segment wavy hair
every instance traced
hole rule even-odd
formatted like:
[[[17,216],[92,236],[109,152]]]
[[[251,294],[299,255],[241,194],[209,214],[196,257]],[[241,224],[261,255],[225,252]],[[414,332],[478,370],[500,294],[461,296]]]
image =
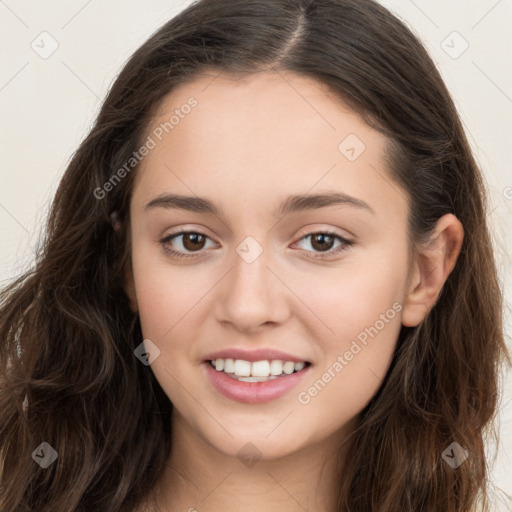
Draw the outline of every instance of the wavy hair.
[[[390,139],[388,161],[393,180],[405,190],[410,200],[409,237],[412,245],[426,241],[441,216],[452,212],[461,222],[466,233],[459,259],[425,321],[413,328],[402,326],[393,360],[382,386],[360,415],[360,426],[352,437],[339,486],[339,512],[469,512],[485,493],[488,472],[484,448],[498,404],[500,362],[509,358],[503,337],[502,298],[487,219],[486,188],[452,100],[439,73],[420,41],[403,22],[373,0],[203,0],[193,3],[154,33],[129,59],[108,92],[92,129],[70,160],[51,205],[44,236],[32,268],[1,291],[0,310],[0,509],[5,512],[133,511],[155,486],[170,451],[172,405],[151,371],[133,355],[142,338],[140,323],[124,289],[130,265],[129,229],[125,229],[136,166],[105,193],[98,193],[142,144],[147,128],[167,93],[209,71],[244,77],[258,72],[287,70],[315,79],[329,86],[347,105]],[[454,440],[467,450],[469,458],[455,471],[440,456]],[[58,461],[44,470],[31,457],[41,442],[48,442],[58,454]],[[112,230],[113,211],[123,229]]]

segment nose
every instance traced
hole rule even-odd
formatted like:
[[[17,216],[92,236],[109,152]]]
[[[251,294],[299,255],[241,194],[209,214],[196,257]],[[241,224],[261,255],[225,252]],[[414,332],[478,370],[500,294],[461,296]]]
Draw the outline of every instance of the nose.
[[[272,267],[268,254],[265,250],[253,261],[243,257],[235,251],[232,260],[233,267],[222,282],[215,305],[215,316],[218,322],[228,325],[240,332],[248,333],[258,331],[270,324],[278,325],[286,321],[290,313],[289,299],[292,295],[283,278]]]

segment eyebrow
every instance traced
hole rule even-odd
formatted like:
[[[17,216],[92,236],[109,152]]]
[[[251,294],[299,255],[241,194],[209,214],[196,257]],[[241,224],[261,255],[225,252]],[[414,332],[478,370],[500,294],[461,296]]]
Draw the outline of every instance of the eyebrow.
[[[375,214],[375,212],[365,201],[340,192],[332,192],[328,193],[316,194],[293,195],[286,198],[280,205],[276,213],[281,216],[300,211],[318,209],[331,206],[342,205],[348,205]],[[172,194],[161,194],[151,200],[145,205],[144,210],[150,210],[154,208],[175,209],[199,213],[210,214],[221,217],[223,216],[223,209],[210,200],[205,198]]]

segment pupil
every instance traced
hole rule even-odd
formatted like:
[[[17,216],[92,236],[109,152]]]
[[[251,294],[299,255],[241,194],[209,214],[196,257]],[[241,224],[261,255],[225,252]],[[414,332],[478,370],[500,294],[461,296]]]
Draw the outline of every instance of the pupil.
[[[331,244],[332,244],[332,240],[331,236],[322,234],[318,234],[313,237],[313,246],[318,245],[319,250],[324,250],[329,249]],[[320,243],[318,244],[317,240],[320,240]],[[327,243],[326,241],[327,238]]]
[[[193,250],[199,248],[203,247],[202,246],[201,242],[205,240],[201,240],[201,238],[205,238],[203,237],[204,236],[197,233],[188,233],[184,238],[184,246],[189,250]]]

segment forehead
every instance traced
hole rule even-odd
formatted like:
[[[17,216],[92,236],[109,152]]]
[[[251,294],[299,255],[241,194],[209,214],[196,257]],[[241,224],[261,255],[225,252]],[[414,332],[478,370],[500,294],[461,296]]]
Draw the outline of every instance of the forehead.
[[[172,138],[184,144],[200,143],[204,151],[231,144],[231,153],[260,153],[263,158],[279,143],[293,150],[293,154],[307,153],[300,150],[305,144],[338,156],[340,143],[347,135],[354,133],[368,146],[378,151],[386,142],[383,136],[373,130],[354,112],[350,110],[336,94],[323,83],[308,77],[285,71],[275,72],[262,72],[240,78],[218,73],[209,73],[175,89],[163,99],[150,125],[150,131],[158,130],[167,141]],[[262,152],[258,143],[274,142]],[[191,110],[187,104],[191,98],[198,104]],[[232,141],[246,144],[236,148]],[[168,126],[172,119],[172,127]]]
[[[136,177],[136,193],[147,195],[175,189],[204,196],[229,194],[233,197],[267,201],[273,193],[300,194],[315,189],[335,189],[361,198],[370,203],[388,201],[396,192],[397,186],[391,183],[384,158],[387,139],[369,126],[323,83],[293,72],[260,73],[240,78],[212,72],[178,87],[163,99],[146,132],[155,142],[154,147],[142,161]]]

